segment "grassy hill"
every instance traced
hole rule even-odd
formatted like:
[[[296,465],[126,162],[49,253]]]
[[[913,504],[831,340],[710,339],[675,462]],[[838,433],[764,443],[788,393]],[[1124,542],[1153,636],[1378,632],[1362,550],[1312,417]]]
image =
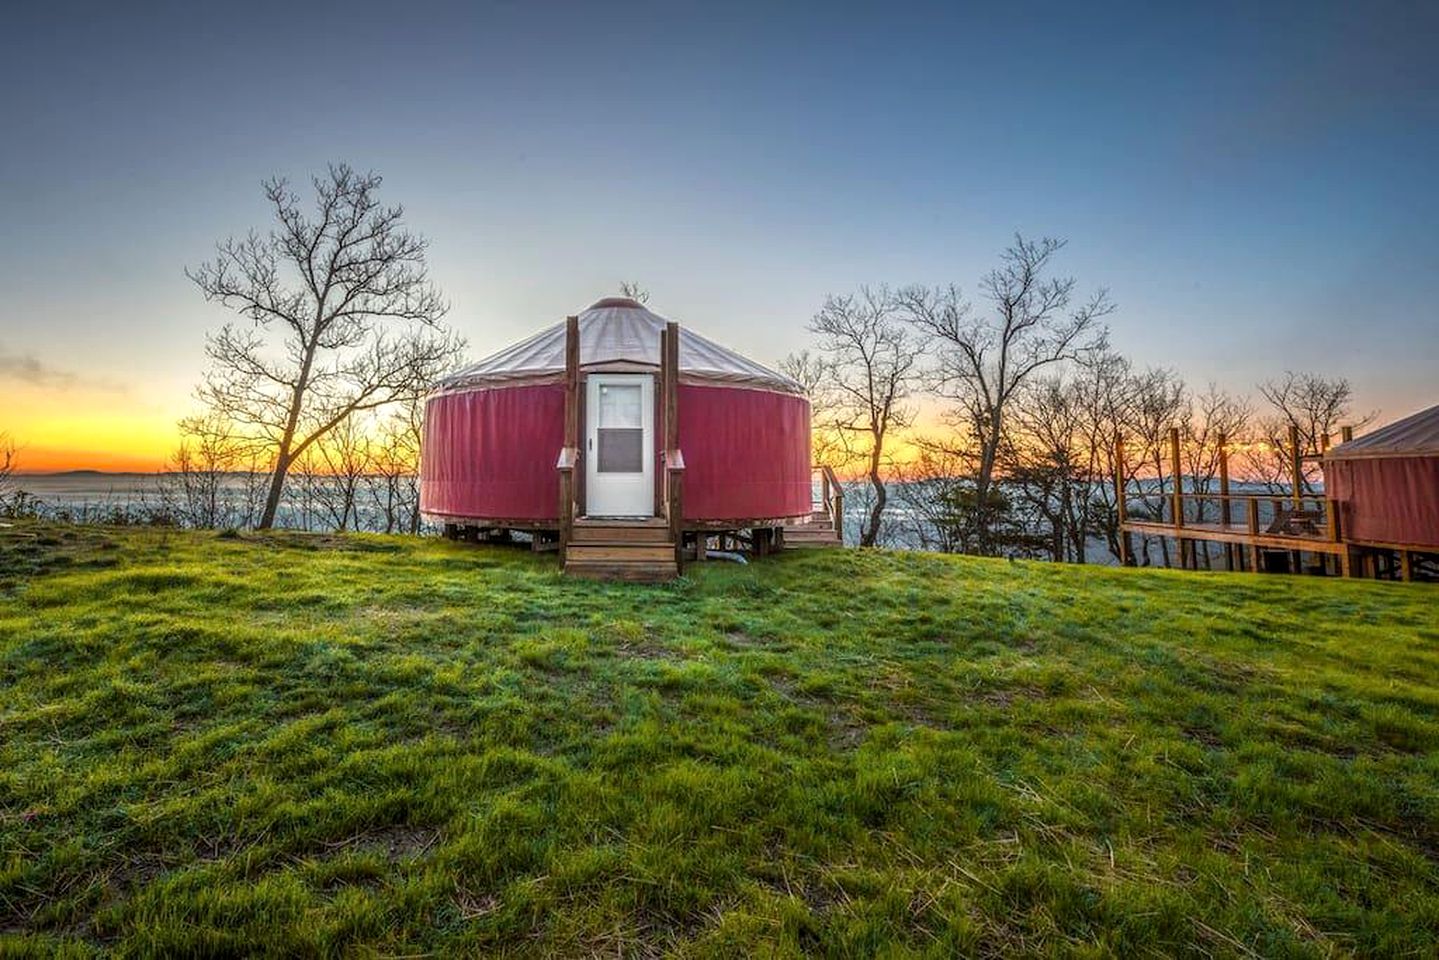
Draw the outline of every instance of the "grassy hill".
[[[1409,585],[1114,570],[854,551],[792,554],[744,567],[712,563],[663,588],[564,582],[553,559],[502,548],[376,537],[244,536],[21,526],[0,530],[0,954],[133,953],[648,955],[1060,953],[1315,956],[1346,952],[1435,954],[1439,943],[1439,590]]]

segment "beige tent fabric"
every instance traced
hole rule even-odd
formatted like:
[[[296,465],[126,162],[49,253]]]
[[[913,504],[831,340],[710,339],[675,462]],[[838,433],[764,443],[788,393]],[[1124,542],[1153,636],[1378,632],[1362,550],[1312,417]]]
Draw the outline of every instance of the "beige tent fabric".
[[[1342,460],[1399,457],[1439,456],[1439,404],[1379,428],[1355,439],[1332,448],[1324,455],[1326,460]]]
[[[632,299],[615,297],[601,300],[579,315],[581,367],[620,363],[630,363],[658,368],[660,361],[660,334],[668,321]],[[561,322],[501,351],[444,377],[437,386],[438,393],[523,382],[549,381],[563,376],[565,361],[565,323]],[[684,382],[751,386],[778,392],[803,395],[801,384],[681,326],[679,342],[680,379]]]

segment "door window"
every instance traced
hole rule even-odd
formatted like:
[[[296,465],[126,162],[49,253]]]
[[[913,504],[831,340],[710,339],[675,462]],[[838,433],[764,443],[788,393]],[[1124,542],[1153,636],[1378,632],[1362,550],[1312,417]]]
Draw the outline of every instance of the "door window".
[[[596,432],[597,453],[596,468],[599,473],[639,473],[643,471],[643,436],[642,387],[638,384],[600,384],[599,389],[599,406]]]

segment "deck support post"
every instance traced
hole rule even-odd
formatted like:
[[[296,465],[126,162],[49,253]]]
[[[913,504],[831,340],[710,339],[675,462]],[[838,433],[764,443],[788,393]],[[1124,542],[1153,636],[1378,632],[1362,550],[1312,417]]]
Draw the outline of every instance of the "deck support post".
[[[1291,484],[1291,497],[1293,506],[1296,510],[1301,508],[1303,487],[1302,458],[1300,447],[1299,430],[1296,425],[1291,424],[1288,429],[1288,439],[1290,454]]]
[[[1220,504],[1220,516],[1222,525],[1227,527],[1232,523],[1230,494],[1230,485],[1227,450],[1228,438],[1226,433],[1220,432],[1217,438]],[[1234,544],[1224,544],[1225,569],[1232,571],[1235,565]]]
[[[1402,549],[1398,551],[1399,565],[1399,577],[1402,582],[1410,582],[1414,580],[1413,571],[1413,561],[1411,551]]]
[[[578,316],[566,317],[564,438],[557,464],[559,476],[558,530],[557,537],[560,556],[564,558],[572,535],[577,503],[575,471],[580,462],[578,438],[579,429],[580,359],[580,341]],[[538,545],[540,536],[537,532],[533,543]]]
[[[1186,569],[1185,544],[1180,532],[1184,525],[1184,517],[1181,475],[1180,440],[1178,428],[1170,427],[1168,433],[1172,490],[1171,497],[1172,521],[1180,569]]]
[[[661,366],[660,377],[664,467],[663,490],[657,492],[657,509],[662,507],[674,548],[675,563],[678,573],[683,574],[685,562],[683,514],[684,508],[684,459],[678,443],[678,383],[680,330],[677,322],[669,321],[661,333]],[[696,561],[703,561],[704,547],[700,540],[697,544]]]
[[[1127,511],[1125,477],[1125,460],[1124,437],[1122,433],[1116,433],[1113,455],[1113,474],[1112,481],[1114,489],[1117,526],[1117,543],[1121,566],[1133,566],[1131,543],[1125,525],[1127,521]]]
[[[1169,432],[1169,437],[1171,476],[1173,486],[1172,497],[1173,524],[1176,528],[1184,526],[1183,497],[1181,475],[1180,440],[1178,428],[1170,427]]]

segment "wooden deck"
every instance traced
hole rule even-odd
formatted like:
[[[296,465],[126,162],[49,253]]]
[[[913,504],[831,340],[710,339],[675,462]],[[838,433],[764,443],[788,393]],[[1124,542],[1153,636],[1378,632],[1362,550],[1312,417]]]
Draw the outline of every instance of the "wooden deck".
[[[1363,564],[1359,551],[1343,537],[1338,503],[1322,493],[1305,492],[1298,429],[1289,427],[1290,485],[1288,492],[1267,494],[1231,494],[1225,433],[1217,434],[1218,491],[1184,490],[1179,429],[1169,429],[1170,483],[1149,495],[1144,519],[1131,518],[1128,513],[1124,437],[1115,440],[1113,479],[1120,532],[1119,544],[1122,563],[1132,563],[1130,535],[1170,538],[1176,542],[1180,567],[1199,568],[1195,543],[1206,541],[1223,544],[1223,561],[1227,569],[1304,571],[1303,554],[1311,556],[1309,571],[1348,577],[1358,574]]]
[[[1341,555],[1346,551],[1346,544],[1320,535],[1298,535],[1252,532],[1247,524],[1200,523],[1188,522],[1181,526],[1165,523],[1126,520],[1122,526],[1125,531],[1155,536],[1171,537],[1178,540],[1193,539],[1250,546],[1262,549],[1278,549]]]

